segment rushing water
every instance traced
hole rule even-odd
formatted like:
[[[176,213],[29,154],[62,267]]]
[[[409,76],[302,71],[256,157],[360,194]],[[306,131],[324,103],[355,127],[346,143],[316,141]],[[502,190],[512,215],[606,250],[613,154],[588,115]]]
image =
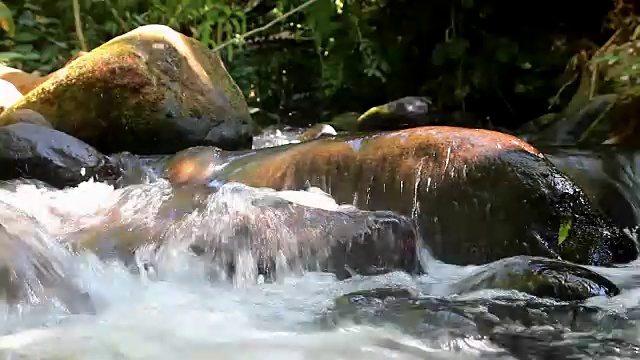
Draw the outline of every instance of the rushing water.
[[[27,297],[19,306],[0,306],[0,354],[7,359],[387,359],[637,358],[640,354],[640,282],[635,281],[636,268],[596,269],[624,287],[616,298],[595,297],[582,304],[541,299],[513,291],[486,290],[462,295],[452,294],[449,284],[475,271],[477,267],[457,267],[435,261],[424,251],[422,257],[428,276],[413,277],[400,272],[338,281],[331,273],[280,273],[275,282],[265,282],[247,266],[238,270],[231,282],[212,276],[211,265],[185,251],[183,244],[221,219],[220,204],[250,213],[246,196],[232,192],[211,194],[202,208],[180,220],[171,220],[171,213],[179,207],[171,202],[172,188],[147,168],[137,174],[140,183],[117,189],[105,184],[88,182],[67,190],[55,190],[34,182],[16,181],[0,186],[0,218],[8,236],[19,237],[54,264],[36,269],[62,273],[71,286],[55,286],[60,292],[47,292],[46,285],[29,280],[13,289]],[[126,238],[139,248],[133,261],[99,256],[89,251],[74,252],[67,245],[76,240],[111,243],[114,238]],[[123,225],[138,223],[150,231],[161,229],[167,245],[158,251],[149,251],[141,238],[148,235]],[[388,294],[379,298],[356,296],[336,302],[343,294],[388,287]],[[5,241],[0,247],[0,257],[18,251],[6,245],[18,243]],[[280,139],[262,141],[264,146],[293,139],[292,135],[279,133]],[[281,229],[272,236],[296,237],[289,229]],[[237,254],[239,263],[252,260],[245,254]],[[408,293],[421,300],[404,300],[401,294]],[[21,277],[29,279],[30,272],[26,267]],[[9,258],[17,264],[25,259]],[[166,212],[166,203],[175,207]],[[301,192],[297,197],[313,196]]]

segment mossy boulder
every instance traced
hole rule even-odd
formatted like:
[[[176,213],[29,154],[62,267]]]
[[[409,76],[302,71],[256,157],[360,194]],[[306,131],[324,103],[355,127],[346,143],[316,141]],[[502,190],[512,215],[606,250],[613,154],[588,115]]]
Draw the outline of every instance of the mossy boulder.
[[[253,186],[280,189],[300,189],[307,182],[331,194],[338,202],[353,204],[359,208],[370,210],[391,210],[415,219],[425,242],[438,259],[455,264],[481,264],[517,255],[527,255],[566,259],[575,263],[604,265],[634,260],[638,253],[634,242],[593,209],[582,190],[548,161],[538,150],[518,138],[494,131],[447,127],[424,127],[377,134],[344,136],[256,151],[237,156],[225,167],[210,173],[209,179],[240,182]],[[174,173],[169,180],[178,179],[183,183],[202,181],[198,165],[204,171],[209,167],[200,165],[200,158],[209,156],[206,150],[173,164]],[[190,169],[189,173],[178,177],[181,168]]]
[[[0,124],[5,125],[13,121],[9,116],[12,111],[31,109],[41,114],[57,129],[84,141],[105,153],[125,151],[142,154],[172,153],[195,145],[213,145],[228,149],[250,148],[255,129],[243,94],[228,73],[220,58],[202,44],[165,26],[148,24],[115,38],[71,62],[33,90],[0,117]]]
[[[584,267],[557,260],[534,257],[519,256],[500,260],[487,265],[478,271],[451,285],[453,293],[465,293],[485,289],[493,289],[516,290],[544,298],[552,298],[564,301],[577,301],[596,296],[615,296],[621,292],[616,285],[604,277]]]

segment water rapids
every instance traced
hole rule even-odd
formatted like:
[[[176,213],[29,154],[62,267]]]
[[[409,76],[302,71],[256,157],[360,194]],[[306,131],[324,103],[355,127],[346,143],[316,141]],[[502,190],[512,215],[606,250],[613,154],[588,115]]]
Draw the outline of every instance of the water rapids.
[[[482,290],[462,295],[451,294],[450,284],[476,271],[477,267],[457,267],[433,260],[425,250],[421,255],[427,275],[413,277],[400,271],[378,276],[357,276],[341,281],[330,273],[297,271],[284,257],[275,281],[268,281],[249,264],[255,263],[250,253],[237,249],[233,275],[222,264],[195,256],[187,249],[205,232],[221,232],[222,217],[259,211],[249,204],[254,190],[235,185],[208,196],[197,210],[171,199],[175,195],[169,183],[156,177],[150,166],[137,174],[140,183],[117,189],[103,183],[87,182],[70,189],[56,190],[37,182],[15,181],[0,185],[0,262],[12,265],[13,272],[0,269],[6,303],[0,303],[0,353],[6,359],[350,359],[466,359],[637,358],[640,354],[640,288],[635,264],[620,269],[595,269],[623,287],[622,293],[614,298],[595,297],[582,304],[538,298],[515,291]],[[301,192],[285,194],[290,198],[330,208],[337,205],[321,195]],[[296,238],[296,233],[273,219],[270,236],[286,241]],[[267,146],[292,140],[279,132],[260,143]],[[133,258],[118,256],[119,246],[136,249]],[[164,241],[160,248],[145,240],[161,233]],[[365,295],[372,289],[388,289],[379,297]],[[94,248],[94,252],[73,245],[78,243]],[[346,299],[340,296],[356,292],[360,294]],[[404,299],[402,294],[411,294],[412,300]]]

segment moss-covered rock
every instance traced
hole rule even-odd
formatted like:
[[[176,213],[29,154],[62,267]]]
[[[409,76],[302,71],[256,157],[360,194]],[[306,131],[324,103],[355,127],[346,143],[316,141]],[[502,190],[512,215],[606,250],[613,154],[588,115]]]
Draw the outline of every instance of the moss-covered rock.
[[[243,94],[228,73],[220,58],[202,44],[165,26],[147,25],[115,38],[74,61],[55,73],[39,86],[31,91],[0,118],[0,125],[13,121],[6,114],[21,109],[31,109],[43,115],[56,128],[90,144],[105,153],[128,151],[135,153],[171,153],[194,145],[214,145],[229,149],[250,148],[255,129]]]
[[[567,301],[583,300],[595,296],[614,296],[620,293],[618,287],[606,278],[584,267],[557,260],[534,257],[519,256],[500,260],[487,265],[478,271],[451,285],[453,292],[458,293],[463,293],[485,289],[493,289],[516,290],[540,297],[552,298]]]
[[[430,99],[423,97],[407,96],[379,106],[374,107],[368,110],[357,119],[356,127],[360,131],[396,130],[424,126],[444,125],[466,127],[477,127],[477,123],[472,117],[467,114],[459,113],[449,113],[434,108]]]
[[[328,192],[340,203],[351,203],[362,209],[375,210],[392,210],[417,219],[422,237],[437,258],[453,264],[481,264],[517,255],[529,255],[563,259],[582,264],[606,264],[632,261],[639,254],[634,242],[592,208],[583,191],[555,167],[535,148],[521,140],[509,135],[493,131],[446,127],[423,127],[399,131],[361,136],[345,136],[255,151],[235,158],[226,167],[212,172],[208,179],[242,182],[252,186],[280,189],[300,189],[307,182]],[[184,176],[172,175],[185,183],[201,181],[200,171],[193,168],[200,166],[200,158],[209,156],[203,151],[172,165],[178,174],[181,167],[192,170]]]

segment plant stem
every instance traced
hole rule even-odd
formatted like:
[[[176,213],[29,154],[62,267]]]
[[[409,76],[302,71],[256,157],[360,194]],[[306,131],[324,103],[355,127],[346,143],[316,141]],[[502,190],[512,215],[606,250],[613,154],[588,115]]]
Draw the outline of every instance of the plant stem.
[[[82,29],[82,27],[80,17],[80,11],[79,0],[73,0],[73,10],[75,23],[75,27],[76,33],[80,43],[82,50],[86,52],[88,50]]]
[[[221,44],[213,49],[214,52],[217,52],[234,42],[239,40],[243,40],[248,37],[257,33],[265,30],[271,27],[277,23],[298,12],[304,9],[319,0],[310,0],[306,2],[289,11],[277,18],[273,20],[265,25],[252,30],[241,35],[239,37],[233,38]]]

